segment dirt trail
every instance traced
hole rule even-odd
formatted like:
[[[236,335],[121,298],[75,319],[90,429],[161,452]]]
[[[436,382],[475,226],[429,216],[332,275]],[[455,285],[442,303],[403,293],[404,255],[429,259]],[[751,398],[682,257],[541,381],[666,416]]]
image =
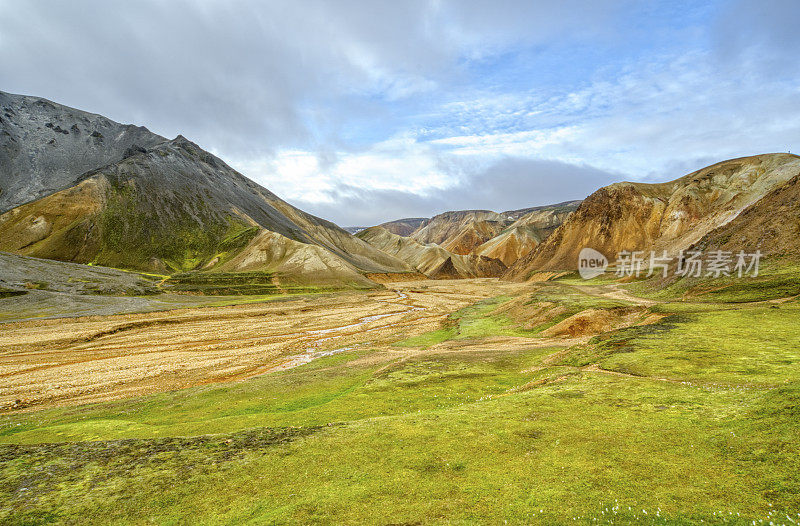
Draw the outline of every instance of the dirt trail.
[[[605,285],[599,285],[573,286],[583,292],[594,296],[623,301],[643,306],[651,306],[660,302],[635,296],[620,287],[619,284],[607,284]]]

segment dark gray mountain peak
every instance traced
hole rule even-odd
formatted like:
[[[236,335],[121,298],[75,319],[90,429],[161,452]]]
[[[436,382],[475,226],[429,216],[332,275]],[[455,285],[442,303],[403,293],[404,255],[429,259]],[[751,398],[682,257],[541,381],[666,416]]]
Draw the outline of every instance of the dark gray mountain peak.
[[[16,95],[0,91],[0,213],[25,203],[74,185],[86,172],[123,159],[131,146],[149,148],[167,140],[144,127],[117,123],[103,116],[64,106],[39,97]]]

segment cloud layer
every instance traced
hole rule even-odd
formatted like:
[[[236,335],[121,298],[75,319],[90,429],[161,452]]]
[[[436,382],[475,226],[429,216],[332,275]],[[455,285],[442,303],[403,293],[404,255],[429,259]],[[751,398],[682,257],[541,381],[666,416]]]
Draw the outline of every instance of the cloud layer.
[[[433,187],[421,192],[340,184],[326,191],[317,199],[296,198],[295,202],[304,209],[319,216],[353,226],[370,226],[376,224],[376,210],[387,220],[408,217],[426,217],[449,210],[482,209],[498,211],[515,210],[542,204],[551,204],[568,200],[581,199],[598,188],[618,180],[618,176],[590,167],[557,162],[530,159],[506,158],[476,172],[462,173],[453,185],[442,188]]]
[[[168,137],[183,134],[217,154],[244,173],[297,205],[345,225],[371,224],[402,216],[427,216],[446,209],[469,208],[514,209],[585,196],[600,185],[618,179],[665,180],[727,157],[800,148],[800,74],[796,60],[800,47],[800,3],[793,0],[642,2],[605,0],[552,2],[455,0],[363,1],[179,1],[164,2],[0,0],[0,89],[41,96],[127,122],[144,125]]]

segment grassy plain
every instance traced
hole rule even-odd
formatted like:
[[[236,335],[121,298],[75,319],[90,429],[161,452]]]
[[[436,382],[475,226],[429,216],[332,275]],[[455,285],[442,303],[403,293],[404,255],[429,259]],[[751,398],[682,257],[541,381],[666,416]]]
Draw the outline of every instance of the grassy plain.
[[[390,524],[444,523],[633,524],[791,524],[800,521],[800,333],[795,329],[800,309],[796,302],[765,303],[756,294],[747,301],[691,301],[679,296],[645,300],[622,294],[617,284],[560,282],[521,286],[462,281],[392,285],[406,297],[401,304],[425,309],[372,321],[370,325],[319,334],[322,352],[311,361],[242,380],[209,384],[82,405],[67,404],[0,416],[0,515],[6,523],[306,524],[311,523]],[[612,331],[568,337],[545,336],[541,326],[633,308],[642,310]],[[360,303],[355,318],[387,312]],[[324,327],[344,327],[351,323],[342,313]],[[392,310],[390,297],[373,294],[372,299]],[[540,321],[543,306],[559,319]],[[366,331],[380,324],[379,338]],[[437,314],[422,322],[412,316]]]

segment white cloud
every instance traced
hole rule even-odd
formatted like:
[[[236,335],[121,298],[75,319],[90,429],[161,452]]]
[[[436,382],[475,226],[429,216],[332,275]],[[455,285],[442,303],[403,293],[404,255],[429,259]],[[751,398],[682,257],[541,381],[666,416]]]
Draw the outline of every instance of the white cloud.
[[[563,127],[549,130],[533,130],[508,133],[500,133],[481,135],[458,136],[432,140],[432,144],[450,147],[448,151],[453,154],[461,155],[498,157],[503,156],[509,156],[530,157],[539,155],[550,145],[557,145],[571,140],[574,135],[575,127]]]
[[[233,160],[231,166],[270,189],[281,197],[309,202],[330,202],[332,190],[340,186],[348,186],[378,190],[388,190],[421,194],[450,187],[458,182],[458,172],[441,159],[431,146],[421,143],[409,136],[401,136],[377,143],[363,152],[337,152],[334,160],[325,163],[320,161],[320,156],[311,151],[283,150],[272,156],[265,158]]]
[[[742,64],[738,75],[720,75],[713,53],[697,51],[676,56],[658,56],[627,65],[623,73],[613,78],[600,78],[580,89],[551,96],[535,92],[479,97],[469,101],[449,103],[444,111],[450,112],[451,119],[438,128],[426,130],[427,135],[434,137],[430,142],[453,154],[496,159],[505,156],[547,159],[592,166],[633,179],[663,179],[684,175],[679,170],[692,170],[702,167],[701,163],[752,154],[800,148],[800,121],[796,117],[796,110],[800,105],[800,85],[795,82],[763,82],[759,75],[749,74],[749,64]],[[509,128],[522,130],[510,132],[502,131]]]
[[[755,77],[719,78],[711,56],[700,52],[674,57],[666,56],[627,66],[626,73],[614,79],[600,78],[578,90],[549,96],[535,92],[505,94],[444,103],[434,115],[448,117],[444,125],[405,133],[358,151],[336,151],[332,162],[323,167],[314,151],[280,151],[274,160],[235,164],[242,171],[283,196],[314,209],[314,203],[328,203],[327,213],[340,215],[330,211],[361,189],[377,192],[381,196],[422,196],[420,203],[441,203],[441,191],[460,191],[459,206],[482,207],[489,192],[493,207],[505,197],[510,203],[521,196],[511,177],[501,177],[504,169],[518,177],[532,177],[541,181],[528,184],[531,204],[543,194],[534,188],[547,188],[547,194],[559,201],[557,189],[562,188],[564,199],[579,197],[571,193],[579,186],[589,193],[593,188],[579,185],[565,174],[599,173],[616,174],[617,179],[662,180],[674,178],[722,159],[771,151],[783,151],[800,142],[800,124],[793,111],[800,106],[800,89],[793,83],[774,83],[764,87]],[[559,180],[545,181],[553,170],[542,168],[547,161],[557,163]],[[463,183],[481,181],[469,200],[469,192],[463,192]],[[525,175],[525,169],[535,166],[538,172]],[[480,179],[479,174],[492,172],[492,177]],[[555,118],[565,123],[552,127]],[[438,194],[440,201],[425,200]],[[607,180],[597,175],[591,182]],[[519,131],[498,131],[525,127]]]

